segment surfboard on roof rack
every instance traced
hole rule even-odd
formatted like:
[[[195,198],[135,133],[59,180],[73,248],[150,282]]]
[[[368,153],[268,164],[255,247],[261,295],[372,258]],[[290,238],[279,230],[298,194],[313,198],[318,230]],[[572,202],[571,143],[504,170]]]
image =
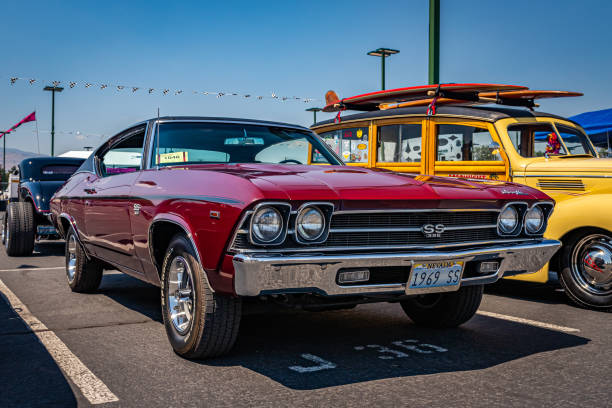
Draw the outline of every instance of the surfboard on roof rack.
[[[326,105],[323,109],[324,112],[337,112],[345,110],[371,111],[378,110],[381,104],[399,103],[429,99],[436,97],[441,98],[458,99],[466,101],[478,101],[478,94],[481,92],[495,92],[527,90],[528,88],[524,86],[497,84],[439,84],[400,88],[373,92],[346,98],[340,99],[334,91],[328,91],[326,94]]]
[[[441,105],[458,104],[465,105],[488,104],[496,104],[510,106],[520,106],[529,108],[538,107],[539,105],[535,103],[535,100],[542,99],[583,96],[583,94],[578,92],[545,90],[519,90],[515,91],[491,92],[482,92],[478,93],[478,101],[447,98],[443,97],[436,100],[436,105]],[[380,104],[379,109],[383,110],[395,108],[422,106],[427,106],[431,104],[434,98],[430,96],[428,98],[417,100],[392,104]]]

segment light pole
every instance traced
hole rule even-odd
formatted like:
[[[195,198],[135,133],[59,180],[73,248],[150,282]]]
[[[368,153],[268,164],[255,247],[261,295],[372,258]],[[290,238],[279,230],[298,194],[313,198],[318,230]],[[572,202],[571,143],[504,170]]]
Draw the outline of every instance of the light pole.
[[[321,108],[314,107],[312,107],[310,108],[304,109],[307,111],[313,112],[313,124],[317,122],[316,117],[316,113],[322,110]]]
[[[62,92],[64,88],[60,87],[58,87],[54,85],[55,86],[47,86],[43,87],[44,91],[51,91],[52,93],[52,110],[51,133],[51,156],[54,156],[54,139],[55,133],[54,128],[55,96],[55,92]]]
[[[399,50],[397,50],[386,48],[378,48],[378,49],[368,52],[367,55],[381,57],[381,89],[385,91],[385,58],[391,55],[399,53]]]
[[[430,0],[429,11],[429,68],[428,73],[429,84],[439,84],[439,63],[440,33],[440,0]]]

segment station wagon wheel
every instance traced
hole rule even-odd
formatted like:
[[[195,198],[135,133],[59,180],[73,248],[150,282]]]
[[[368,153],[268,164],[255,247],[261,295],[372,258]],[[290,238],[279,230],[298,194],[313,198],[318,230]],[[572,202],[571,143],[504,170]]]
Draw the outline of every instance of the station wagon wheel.
[[[579,305],[588,307],[604,309],[612,308],[612,237],[602,231],[591,231],[587,233],[575,234],[564,242],[564,249],[561,255],[561,271],[559,275],[560,281],[564,287],[568,296]]]
[[[237,336],[241,315],[241,300],[228,294],[214,292],[209,284],[207,276],[199,261],[191,241],[184,234],[177,234],[170,240],[162,266],[161,275],[161,301],[163,321],[168,338],[175,352],[181,356],[194,359],[218,356],[226,353],[232,348]]]

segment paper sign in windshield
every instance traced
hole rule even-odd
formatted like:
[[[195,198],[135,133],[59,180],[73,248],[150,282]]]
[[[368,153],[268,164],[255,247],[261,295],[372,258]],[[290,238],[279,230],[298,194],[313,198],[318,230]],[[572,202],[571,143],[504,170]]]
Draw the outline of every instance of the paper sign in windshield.
[[[174,152],[170,153],[164,153],[159,155],[160,159],[160,163],[171,163],[188,162],[188,152]]]

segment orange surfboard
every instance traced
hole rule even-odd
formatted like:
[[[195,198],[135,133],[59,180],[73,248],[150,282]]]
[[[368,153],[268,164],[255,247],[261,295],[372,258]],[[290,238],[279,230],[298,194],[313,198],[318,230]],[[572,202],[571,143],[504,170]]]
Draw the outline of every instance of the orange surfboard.
[[[362,110],[366,111],[379,109],[379,104],[399,103],[427,99],[431,99],[432,93],[440,91],[461,94],[468,96],[473,99],[477,96],[479,92],[496,92],[525,90],[529,88],[523,86],[496,84],[439,84],[400,88],[373,92],[341,99],[332,91],[327,92],[326,97],[326,105],[323,109],[324,112],[335,112],[348,109],[355,110]]]
[[[518,91],[482,92],[478,92],[478,101],[471,100],[471,101],[447,98],[437,98],[436,105],[460,104],[464,105],[487,104],[493,103],[495,104],[515,106],[537,106],[535,103],[531,104],[528,102],[540,99],[583,96],[583,94],[578,92],[543,90],[516,90]],[[381,104],[380,109],[385,109],[420,106],[428,106],[434,100],[430,96],[429,98],[394,104]]]

